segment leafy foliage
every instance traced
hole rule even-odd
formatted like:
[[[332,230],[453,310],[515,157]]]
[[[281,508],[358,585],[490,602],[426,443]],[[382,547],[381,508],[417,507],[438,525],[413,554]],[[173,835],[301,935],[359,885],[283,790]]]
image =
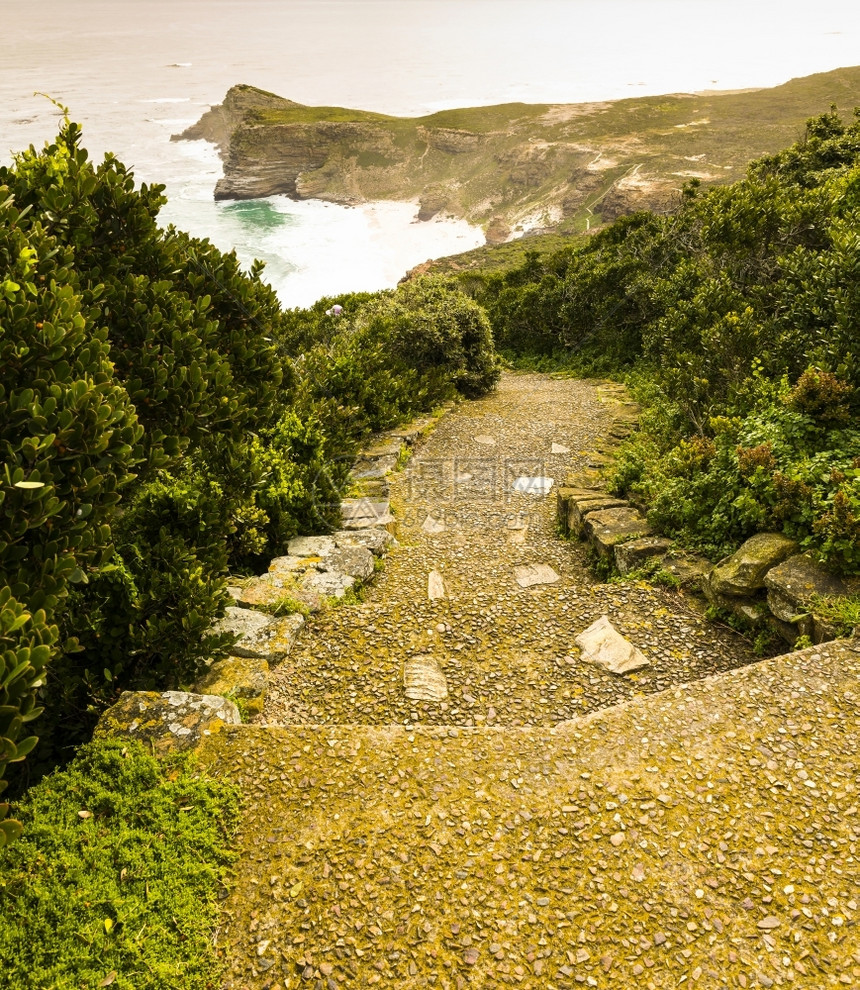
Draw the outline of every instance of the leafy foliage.
[[[164,188],[142,185],[110,154],[96,167],[80,145],[81,131],[66,118],[56,141],[39,152],[31,147],[0,171],[0,539],[0,588],[4,587],[3,668],[10,685],[4,698],[0,767],[32,748],[31,737],[22,737],[24,719],[45,708],[43,753],[49,763],[86,737],[99,712],[125,688],[182,686],[192,681],[201,665],[226,651],[229,641],[208,631],[227,601],[226,576],[284,552],[288,539],[300,532],[323,532],[337,524],[340,496],[355,449],[363,437],[454,393],[475,394],[493,386],[499,374],[485,314],[455,284],[431,279],[389,294],[355,294],[342,301],[344,317],[334,319],[322,301],[310,310],[283,313],[271,288],[262,284],[260,263],[244,274],[235,256],[157,222]]]
[[[187,761],[164,763],[146,754],[138,743],[121,744],[112,741],[87,744],[67,768],[43,779],[17,808],[26,834],[10,848],[0,850],[0,964],[8,990],[114,987],[138,990],[210,988],[219,971],[211,939],[218,893],[233,855],[227,848],[239,802],[232,787],[196,776]]]

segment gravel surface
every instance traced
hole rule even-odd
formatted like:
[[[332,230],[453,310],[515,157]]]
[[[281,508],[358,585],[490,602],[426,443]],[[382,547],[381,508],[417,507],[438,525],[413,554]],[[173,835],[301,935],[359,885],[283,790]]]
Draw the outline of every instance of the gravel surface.
[[[365,601],[319,614],[278,672],[261,724],[223,727],[197,750],[203,770],[239,783],[245,796],[235,877],[224,897],[216,943],[227,965],[222,990],[397,988],[571,990],[584,986],[620,990],[860,987],[860,821],[857,750],[860,642],[844,641],[753,664],[743,640],[705,623],[687,598],[636,584],[598,584],[584,568],[582,549],[554,536],[554,499],[511,492],[515,477],[566,477],[609,427],[611,415],[592,384],[506,375],[497,394],[447,415],[393,486],[401,541]],[[614,676],[582,663],[573,637],[605,613],[652,664],[635,675]],[[408,701],[403,692],[403,664],[424,658],[444,673],[450,693],[445,701]],[[550,566],[559,580],[523,588],[514,575],[553,577],[528,565]],[[447,598],[428,600],[428,576],[441,573]],[[447,527],[428,534],[427,512]]]
[[[554,727],[227,727],[203,744],[202,763],[241,785],[246,796],[235,885],[225,899],[217,941],[229,964],[224,986],[230,990],[298,988],[526,988],[548,990],[699,987],[711,990],[776,986],[811,989],[860,986],[860,834],[857,739],[860,692],[860,645],[854,640],[777,658],[632,702]]]
[[[550,477],[562,485],[569,473],[583,467],[612,424],[612,407],[601,402],[595,384],[536,375],[505,375],[497,392],[479,401],[460,404],[418,448],[406,470],[392,477],[391,490],[400,546],[389,551],[384,570],[359,604],[338,607],[313,618],[288,659],[274,673],[261,723],[459,724],[549,725],[629,698],[754,661],[749,644],[732,632],[707,623],[695,598],[637,583],[597,583],[585,566],[585,546],[560,540],[556,533],[554,496],[515,493],[515,479]],[[581,661],[573,638],[604,615],[647,656],[651,666],[636,674],[620,678]],[[441,702],[410,702],[403,693],[403,664],[421,654],[434,657],[447,677],[450,696]],[[516,582],[517,567],[548,564],[561,578],[556,582],[523,588]],[[427,578],[433,570],[442,574],[446,598],[430,601]],[[442,532],[429,532],[428,518],[445,526]],[[571,449],[565,454],[551,454],[553,444]]]

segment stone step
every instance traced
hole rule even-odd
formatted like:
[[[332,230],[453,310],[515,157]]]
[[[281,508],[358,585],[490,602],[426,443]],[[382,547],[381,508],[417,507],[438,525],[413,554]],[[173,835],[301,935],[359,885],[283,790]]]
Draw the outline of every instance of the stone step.
[[[443,985],[561,987],[645,987],[648,973],[661,985],[736,986],[784,982],[784,957],[800,962],[798,944],[821,972],[854,979],[860,971],[856,874],[858,754],[854,740],[860,691],[860,643],[845,641],[770,660],[547,728],[371,726],[227,726],[203,739],[196,752],[204,769],[239,784],[245,797],[234,878],[223,905],[219,944],[229,964],[224,989],[311,986],[423,987],[431,974],[443,974]]]

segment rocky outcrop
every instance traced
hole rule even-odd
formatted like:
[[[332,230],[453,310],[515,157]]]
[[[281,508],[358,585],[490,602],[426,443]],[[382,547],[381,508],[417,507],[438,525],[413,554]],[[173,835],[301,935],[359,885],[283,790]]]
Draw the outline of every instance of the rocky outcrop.
[[[229,152],[233,132],[251,116],[259,117],[265,111],[281,111],[302,106],[287,99],[247,85],[236,85],[229,89],[222,104],[211,107],[199,120],[180,134],[172,135],[171,141],[188,140],[204,140],[214,143],[224,156]]]
[[[487,136],[460,129],[437,127],[428,127],[419,125],[416,129],[416,134],[419,141],[425,142],[430,148],[449,154],[460,154],[473,153],[481,148],[486,144]]]
[[[193,694],[175,691],[157,692],[125,692],[120,697],[119,701],[102,715],[93,737],[127,737],[144,742],[158,756],[195,747],[205,738],[221,731],[224,726],[241,724],[240,714],[235,704],[221,696]]]
[[[571,233],[643,208],[661,212],[675,207],[685,179],[696,176],[705,186],[741,179],[750,158],[777,151],[793,140],[806,118],[837,97],[848,110],[860,101],[860,71],[842,70],[815,83],[797,79],[775,91],[748,94],[674,95],[613,103],[548,106],[520,104],[446,111],[418,118],[400,118],[344,107],[308,107],[246,85],[231,87],[220,106],[214,106],[178,138],[211,140],[218,145],[224,162],[224,177],[217,183],[215,198],[251,198],[281,193],[299,199],[315,198],[347,204],[384,200],[417,202],[419,220],[428,220],[443,212],[483,226],[490,244],[501,244],[515,234],[556,228]],[[690,163],[702,159],[708,164],[691,173]]]
[[[737,597],[750,597],[765,586],[765,577],[770,570],[797,552],[798,546],[796,542],[778,533],[759,533],[750,538],[733,554],[719,562],[711,572],[706,590],[712,600],[718,601],[726,596]]]
[[[366,152],[378,153],[379,148],[387,148],[391,143],[390,136],[383,130],[361,122],[328,122],[285,124],[259,124],[253,121],[241,124],[234,130],[224,161],[225,176],[217,182],[214,194],[216,200],[257,198],[281,193],[296,199],[318,198],[349,204],[361,203],[370,198],[361,190],[361,184],[345,185],[343,180],[354,168],[354,160]]]

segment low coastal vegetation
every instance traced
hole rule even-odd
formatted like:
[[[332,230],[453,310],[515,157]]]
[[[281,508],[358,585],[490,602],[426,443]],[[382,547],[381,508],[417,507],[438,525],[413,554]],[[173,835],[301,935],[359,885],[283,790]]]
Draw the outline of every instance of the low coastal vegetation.
[[[7,990],[46,990],[65,987],[86,990],[111,986],[120,990],[207,990],[213,986],[211,936],[216,920],[218,896],[235,855],[229,848],[238,812],[237,788],[201,776],[186,759],[160,760],[144,752],[138,743],[100,742],[86,743],[71,764],[32,787],[20,806],[25,836],[3,852],[0,862],[0,965]]]
[[[227,578],[282,552],[292,535],[330,530],[360,440],[454,396],[481,396],[499,380],[498,347],[510,361],[626,378],[645,407],[642,428],[622,449],[612,483],[678,541],[716,557],[759,530],[781,530],[842,574],[860,574],[860,371],[857,273],[860,266],[860,118],[847,122],[833,111],[811,120],[799,144],[753,162],[744,180],[706,191],[693,181],[672,213],[638,212],[563,250],[527,253],[518,264],[412,279],[395,290],[324,299],[309,309],[283,311],[257,265],[243,274],[234,255],[157,222],[163,189],[141,185],[115,157],[93,165],[68,119],[53,144],[21,153],[0,177],[0,623],[0,775],[11,778],[17,805],[0,804],[1,963],[13,986],[211,986],[214,898],[226,870],[236,795],[184,763],[160,764],[132,746],[84,744],[99,713],[125,689],[182,687],[231,643],[209,630],[227,602]],[[856,611],[853,599],[839,613],[847,621]]]

